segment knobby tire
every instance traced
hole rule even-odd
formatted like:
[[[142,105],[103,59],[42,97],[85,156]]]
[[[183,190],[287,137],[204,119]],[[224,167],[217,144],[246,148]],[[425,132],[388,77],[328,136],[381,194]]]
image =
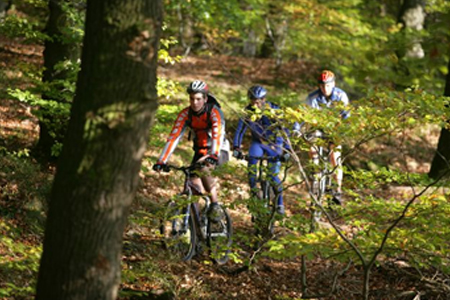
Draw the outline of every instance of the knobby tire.
[[[221,217],[219,222],[208,221],[207,230],[207,242],[210,252],[210,256],[215,263],[220,264],[225,264],[229,259],[230,248],[232,243],[232,233],[233,235],[231,217],[226,209],[220,206],[221,210]]]
[[[177,260],[188,261],[195,255],[195,248],[197,241],[196,229],[193,222],[190,205],[187,210],[175,205],[177,203],[170,201],[167,206],[165,215],[161,223],[160,232],[163,238],[163,244],[166,250],[172,254]],[[185,212],[181,211],[185,210]]]

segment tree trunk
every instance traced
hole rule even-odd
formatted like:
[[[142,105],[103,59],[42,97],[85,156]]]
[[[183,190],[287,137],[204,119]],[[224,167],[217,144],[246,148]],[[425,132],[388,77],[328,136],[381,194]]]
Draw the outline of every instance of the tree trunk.
[[[257,47],[258,47],[256,34],[255,30],[251,29],[250,29],[246,37],[243,42],[242,52],[242,56],[243,55],[247,57],[255,57],[257,53]]]
[[[447,128],[442,128],[438,143],[437,149],[430,168],[429,175],[432,178],[438,178],[442,173],[450,168],[450,132]],[[444,96],[450,97],[450,72],[447,73],[445,90]],[[450,70],[450,59],[449,61],[448,69]]]
[[[103,0],[99,1],[87,0],[86,27],[82,53],[82,63],[71,113],[71,117],[52,190],[41,262],[39,272],[36,299],[49,300],[81,299],[86,300],[116,299],[120,282],[122,243],[122,236],[126,223],[129,209],[138,184],[141,161],[148,142],[148,132],[157,107],[156,75],[157,57],[162,19],[162,0]]]
[[[425,5],[424,0],[404,0],[402,6],[400,10],[398,21],[404,25],[404,28],[412,29],[418,31],[422,30],[425,20],[426,15],[425,10]],[[424,58],[424,51],[422,47],[421,43],[419,39],[415,39],[411,41],[411,43],[405,50],[405,56],[409,58]]]
[[[46,26],[45,32],[50,38],[45,41],[45,48],[43,53],[44,63],[43,82],[49,84],[57,80],[69,80],[67,72],[55,69],[56,65],[60,62],[67,60],[75,62],[80,57],[79,50],[81,45],[73,41],[73,38],[69,37],[64,32],[65,28],[69,28],[71,25],[67,13],[63,10],[62,5],[67,0],[53,0],[49,2],[49,17]],[[43,162],[47,162],[55,158],[52,154],[52,148],[57,142],[62,143],[67,126],[68,120],[68,116],[61,114],[56,114],[45,107],[41,107],[40,111],[39,126],[40,130],[38,142],[34,150],[34,155]],[[45,100],[51,100],[59,102],[68,101],[61,98],[56,98],[54,92],[49,95],[45,93],[41,96]],[[61,83],[60,87],[54,87],[62,91],[66,88]]]
[[[274,54],[276,61],[276,67],[277,71],[281,66],[282,62],[282,51],[285,45],[288,28],[288,21],[287,17],[279,13],[281,4],[277,1],[276,4],[270,4],[268,13],[265,17],[266,31],[265,39],[263,44],[261,48],[261,54],[260,56],[264,58],[273,56]]]
[[[9,1],[4,0],[0,0],[0,22],[2,22],[7,12],[11,6],[12,4],[12,0],[7,0]]]

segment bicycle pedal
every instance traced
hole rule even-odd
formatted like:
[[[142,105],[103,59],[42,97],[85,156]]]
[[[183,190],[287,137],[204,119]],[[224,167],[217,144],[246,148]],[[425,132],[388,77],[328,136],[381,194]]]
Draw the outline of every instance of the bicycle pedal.
[[[223,230],[220,232],[216,232],[210,233],[210,237],[214,238],[221,237],[227,237],[227,235]]]
[[[223,224],[217,223],[213,224],[210,224],[210,229],[209,227],[210,234],[220,234],[224,233],[225,229],[225,227],[221,225]]]
[[[196,251],[196,255],[200,255],[202,254],[204,249],[202,248],[204,248],[202,244],[200,243],[199,242],[196,246],[195,253]]]

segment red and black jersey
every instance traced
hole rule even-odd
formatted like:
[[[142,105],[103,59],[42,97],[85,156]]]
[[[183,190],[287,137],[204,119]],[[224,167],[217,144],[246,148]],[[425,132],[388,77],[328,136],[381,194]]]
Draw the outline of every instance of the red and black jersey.
[[[158,162],[166,164],[171,155],[177,146],[180,140],[183,136],[187,128],[190,128],[193,135],[194,150],[196,154],[207,155],[214,155],[219,158],[222,145],[225,135],[225,121],[222,110],[216,105],[209,105],[207,104],[200,114],[193,112],[190,107],[183,109],[179,114],[177,118]]]

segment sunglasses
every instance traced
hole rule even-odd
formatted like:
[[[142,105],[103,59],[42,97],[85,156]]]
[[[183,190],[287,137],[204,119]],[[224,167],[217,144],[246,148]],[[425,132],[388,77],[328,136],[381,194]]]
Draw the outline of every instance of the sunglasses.
[[[253,101],[265,99],[263,98],[250,97],[250,100]]]

